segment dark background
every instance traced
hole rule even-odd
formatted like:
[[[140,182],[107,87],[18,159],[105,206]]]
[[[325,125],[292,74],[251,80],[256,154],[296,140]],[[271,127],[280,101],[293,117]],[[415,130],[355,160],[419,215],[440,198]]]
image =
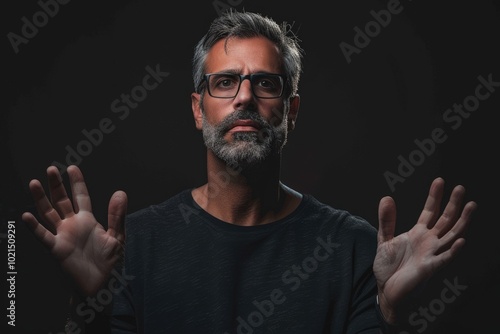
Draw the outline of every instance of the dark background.
[[[401,0],[402,9],[348,64],[339,46],[342,41],[352,45],[356,26],[362,29],[373,19],[369,11],[387,9],[386,1],[336,1],[326,5],[315,2],[224,0],[218,2],[90,1],[72,1],[59,7],[58,13],[15,53],[7,36],[11,32],[20,35],[24,16],[31,22],[41,7],[36,1],[5,2],[2,7],[3,105],[1,116],[2,176],[0,206],[2,255],[6,250],[7,220],[16,220],[16,333],[57,333],[62,331],[69,284],[47,251],[26,228],[20,218],[23,211],[35,211],[27,186],[32,177],[45,182],[45,169],[55,161],[66,165],[67,145],[74,149],[85,138],[81,131],[95,129],[103,118],[110,118],[115,128],[78,163],[86,178],[96,216],[104,225],[109,197],[118,188],[129,194],[129,213],[149,204],[160,202],[185,188],[203,184],[205,177],[205,153],[200,132],[195,129],[190,107],[192,50],[195,44],[221,9],[216,5],[261,12],[279,21],[289,21],[305,48],[304,73],[300,84],[301,106],[297,125],[284,152],[282,178],[285,183],[299,191],[312,194],[322,201],[364,217],[377,227],[377,204],[382,196],[393,195],[398,206],[397,234],[406,231],[416,222],[431,182],[437,175],[445,178],[447,196],[455,184],[464,184],[468,200],[478,201],[479,208],[467,233],[467,244],[455,260],[435,275],[425,290],[418,295],[415,308],[444,305],[425,330],[420,326],[409,326],[414,333],[498,333],[500,288],[498,196],[498,120],[500,87],[454,130],[442,120],[445,111],[474,93],[480,75],[500,83],[500,11],[498,3],[486,0],[457,2],[451,1]],[[392,192],[384,176],[386,172],[398,173],[399,156],[407,158],[418,148],[414,141],[427,139],[435,128],[443,128],[448,136]],[[111,102],[141,83],[148,66],[155,67],[171,74],[122,120],[110,108]],[[439,304],[446,280],[467,286],[452,303]],[[9,320],[2,315],[2,327]],[[7,296],[6,286],[0,294]]]

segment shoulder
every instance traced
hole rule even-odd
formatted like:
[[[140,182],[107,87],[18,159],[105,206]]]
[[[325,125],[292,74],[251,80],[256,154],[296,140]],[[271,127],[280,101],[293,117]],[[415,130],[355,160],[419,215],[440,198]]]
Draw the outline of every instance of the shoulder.
[[[345,227],[356,228],[363,228],[374,229],[374,227],[364,218],[358,215],[352,213],[347,210],[336,207],[330,204],[325,203],[319,200],[311,194],[303,194],[305,209],[309,214],[313,215],[318,216],[325,219],[332,219],[339,222],[348,225]]]
[[[180,209],[186,202],[191,189],[186,189],[181,191],[160,203],[150,205],[127,214],[126,219],[126,226],[127,228],[139,225],[143,227],[146,225],[154,225],[159,222],[166,221],[173,219],[177,219],[180,213]]]
[[[304,194],[304,209],[302,214],[306,217],[308,222],[316,224],[320,229],[328,231],[344,237],[351,237],[357,239],[362,239],[367,238],[372,240],[377,233],[376,229],[369,221],[362,217],[352,213],[344,209],[340,209],[319,200],[311,194]]]
[[[317,247],[319,245],[327,245],[329,250],[332,266],[337,266],[340,262],[347,268],[351,265],[355,265],[362,264],[362,267],[370,267],[376,253],[377,243],[377,230],[367,220],[360,216],[343,209],[338,209],[333,206],[320,201],[310,194],[304,194],[303,198],[302,209],[295,222],[293,232],[309,249]]]

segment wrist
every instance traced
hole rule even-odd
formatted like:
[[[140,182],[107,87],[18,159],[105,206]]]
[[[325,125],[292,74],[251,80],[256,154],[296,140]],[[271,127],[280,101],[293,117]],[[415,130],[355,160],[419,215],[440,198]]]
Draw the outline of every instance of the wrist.
[[[381,299],[378,294],[376,297],[376,302],[383,320],[388,324],[392,325],[396,325],[398,322],[398,317],[396,311],[388,304],[386,299],[382,297]]]
[[[85,333],[85,323],[82,316],[78,313],[78,307],[82,302],[85,298],[76,290],[72,290],[68,298],[68,307],[65,328],[65,333]]]

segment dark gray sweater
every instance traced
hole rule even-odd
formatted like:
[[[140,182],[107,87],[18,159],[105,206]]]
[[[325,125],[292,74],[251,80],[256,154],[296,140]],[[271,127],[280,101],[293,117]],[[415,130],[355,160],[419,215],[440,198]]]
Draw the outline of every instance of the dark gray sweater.
[[[124,263],[126,275],[130,278],[125,287],[114,299],[111,324],[113,333],[210,334],[243,334],[271,333],[296,334],[343,333],[379,333],[380,319],[375,303],[377,289],[372,269],[376,248],[376,229],[365,220],[342,210],[338,210],[320,202],[310,195],[305,194],[298,208],[286,218],[259,226],[244,227],[224,222],[212,216],[197,206],[191,195],[191,189],[187,189],[162,203],[148,207],[128,215],[126,223],[126,243]]]

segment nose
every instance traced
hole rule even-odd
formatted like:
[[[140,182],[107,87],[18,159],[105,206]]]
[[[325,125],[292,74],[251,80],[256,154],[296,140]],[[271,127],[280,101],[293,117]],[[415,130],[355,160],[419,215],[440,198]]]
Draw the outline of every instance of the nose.
[[[252,91],[251,83],[250,78],[247,77],[242,79],[239,90],[234,100],[235,107],[240,108],[247,108],[253,104],[255,104],[255,98]]]

